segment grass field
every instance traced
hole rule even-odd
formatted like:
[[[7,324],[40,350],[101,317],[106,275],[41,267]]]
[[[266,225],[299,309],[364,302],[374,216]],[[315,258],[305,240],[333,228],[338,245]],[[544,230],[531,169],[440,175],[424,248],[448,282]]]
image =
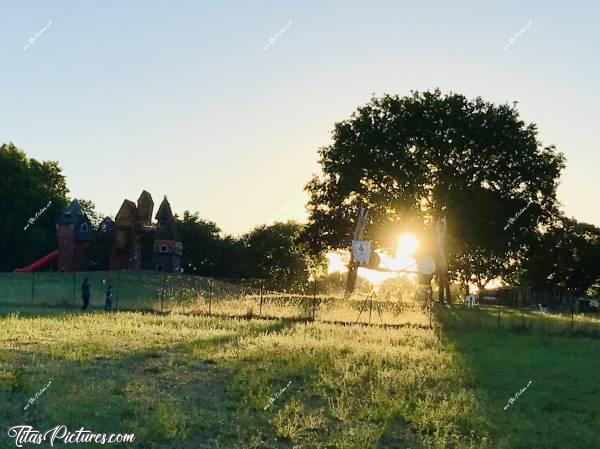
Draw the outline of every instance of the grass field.
[[[372,322],[401,325],[420,320],[422,325],[429,325],[428,319],[422,320],[422,315],[410,313],[414,309],[421,309],[410,300],[384,297],[372,301],[372,308],[365,303],[366,293],[357,290],[351,298],[344,299],[343,292],[337,294],[313,292],[311,284],[310,294],[294,293],[268,290],[268,283],[261,280],[230,280],[142,271],[119,272],[87,272],[69,273],[53,272],[29,273],[0,273],[0,302],[15,311],[27,307],[50,308],[76,311],[81,306],[80,287],[83,279],[89,279],[91,286],[91,301],[90,306],[92,310],[103,310],[106,286],[113,285],[113,309],[121,311],[132,311],[147,310],[241,317],[263,316],[274,318],[297,319],[314,317],[321,321]]]
[[[41,431],[63,424],[74,430],[83,427],[98,433],[135,433],[135,444],[107,446],[153,449],[252,448],[498,448],[502,449],[549,448],[600,448],[600,439],[593,439],[600,431],[600,340],[595,338],[510,331],[510,323],[517,325],[520,316],[505,316],[500,331],[489,327],[464,326],[464,322],[480,322],[494,317],[489,310],[439,309],[442,331],[408,327],[397,329],[270,320],[237,320],[173,314],[163,315],[136,313],[63,313],[53,309],[21,308],[19,315],[10,314],[14,307],[0,309],[0,419],[3,429],[0,448],[16,447],[5,431],[11,426],[26,423]],[[505,405],[531,380],[531,386],[505,411]],[[49,386],[26,411],[27,401],[51,382]],[[86,448],[105,446],[86,444]]]

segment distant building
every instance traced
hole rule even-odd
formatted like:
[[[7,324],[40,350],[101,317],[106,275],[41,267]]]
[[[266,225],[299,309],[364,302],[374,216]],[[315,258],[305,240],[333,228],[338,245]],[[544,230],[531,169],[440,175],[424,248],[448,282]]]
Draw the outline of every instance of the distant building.
[[[183,248],[178,231],[176,222],[173,216],[169,202],[165,196],[156,215],[157,223],[157,230],[155,234],[154,245],[153,270],[159,271],[178,272],[181,267],[181,259]]]
[[[114,227],[115,223],[108,217],[105,217],[99,225],[96,231],[100,234],[112,236],[113,230],[114,232]]]
[[[120,270],[149,270],[175,272],[180,271],[183,248],[178,230],[178,225],[166,196],[163,200],[156,215],[157,223],[151,223],[154,203],[150,194],[144,190],[141,194],[136,204],[129,200],[124,200],[113,222],[110,218],[106,217],[94,231],[87,216],[81,209],[77,201],[73,201],[57,225],[57,233],[59,246],[58,269],[66,271],[77,271],[81,269],[82,260],[86,260],[86,255],[93,255],[94,261],[84,268]]]
[[[77,200],[73,200],[57,223],[58,253],[58,269],[61,271],[78,271],[80,268],[80,263],[84,254],[85,244],[93,239],[93,230],[90,221],[85,213],[83,213]]]

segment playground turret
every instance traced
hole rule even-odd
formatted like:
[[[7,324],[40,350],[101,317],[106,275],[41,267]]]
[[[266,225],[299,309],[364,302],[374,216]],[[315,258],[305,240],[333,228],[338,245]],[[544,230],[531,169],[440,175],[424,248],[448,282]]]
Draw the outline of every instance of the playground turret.
[[[87,216],[81,209],[77,200],[73,200],[58,222],[57,226],[58,248],[58,270],[63,271],[78,271],[80,268],[80,263],[84,253],[84,247],[86,242],[92,240],[93,234],[91,223]]]

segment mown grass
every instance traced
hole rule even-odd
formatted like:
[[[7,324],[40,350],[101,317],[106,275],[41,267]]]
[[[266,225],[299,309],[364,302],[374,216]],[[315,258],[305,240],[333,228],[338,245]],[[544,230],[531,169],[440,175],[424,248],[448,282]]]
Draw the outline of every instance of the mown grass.
[[[469,308],[463,305],[456,305],[452,307],[437,307],[437,314],[446,329],[470,333],[470,332],[493,331],[502,334],[506,332],[524,335],[533,335],[583,337],[600,338],[600,314],[543,313],[530,309],[516,309],[494,306],[485,306],[473,308]]]
[[[3,428],[0,447],[15,447],[5,432],[10,426],[26,423],[42,431],[63,423],[73,430],[83,427],[102,433],[136,433],[136,442],[127,446],[140,449],[185,448],[245,449],[250,448],[379,448],[582,448],[594,448],[591,437],[600,426],[597,405],[598,382],[600,339],[529,335],[484,328],[463,332],[443,324],[441,333],[423,328],[391,329],[271,320],[237,320],[175,314],[163,315],[136,313],[62,313],[57,310],[21,308],[20,314],[0,317],[0,422]],[[503,406],[531,379],[532,384],[506,412]],[[25,411],[28,400],[51,381],[50,387]],[[441,319],[450,322],[449,315],[440,309]],[[455,308],[453,314],[473,313]]]
[[[262,280],[246,280],[230,281],[194,276],[152,272],[99,272],[70,273],[52,272],[30,273],[0,273],[1,302],[15,310],[25,305],[29,307],[58,308],[76,310],[81,307],[80,286],[84,278],[88,279],[91,286],[90,308],[102,311],[107,285],[113,286],[113,309],[124,311],[154,310],[164,312],[209,314],[244,317],[263,316],[287,319],[317,317],[320,321],[373,322],[399,325],[412,323],[422,318],[422,314],[411,314],[414,305],[413,301],[404,301],[396,295],[386,295],[371,301],[366,301],[366,293],[357,290],[351,298],[344,298],[342,290],[336,294],[293,294],[265,289]]]
[[[525,310],[501,309],[498,321],[498,308],[488,307],[471,309],[456,306],[452,308],[438,307],[436,311],[442,323],[442,334],[448,350],[456,354],[472,376],[473,384],[469,384],[481,401],[489,405],[489,416],[497,431],[506,431],[501,440],[511,449],[541,448],[570,448],[595,449],[600,447],[600,321],[596,315],[574,315],[572,319],[570,314],[548,314]],[[507,402],[531,381],[531,385],[510,406]]]

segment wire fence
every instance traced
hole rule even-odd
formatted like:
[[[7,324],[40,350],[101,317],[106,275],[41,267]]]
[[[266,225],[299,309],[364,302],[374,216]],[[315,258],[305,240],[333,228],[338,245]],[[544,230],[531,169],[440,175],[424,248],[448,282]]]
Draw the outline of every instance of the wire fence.
[[[106,289],[111,285],[113,290],[112,311],[135,311],[174,312],[213,316],[307,320],[345,324],[364,324],[390,326],[432,327],[438,321],[446,328],[468,332],[482,329],[495,330],[508,330],[519,334],[536,333],[547,335],[573,333],[600,338],[600,313],[577,313],[575,306],[565,311],[539,312],[533,305],[525,306],[500,299],[494,304],[480,304],[472,308],[459,303],[451,307],[436,307],[433,314],[428,289],[419,285],[405,288],[358,289],[351,297],[344,298],[343,289],[317,281],[298,286],[291,291],[280,291],[273,288],[274,283],[267,279],[220,279],[190,275],[139,271],[97,271],[93,272],[76,272],[0,273],[0,305],[4,310],[16,312],[25,307],[58,308],[77,311],[82,305],[81,285],[86,278],[90,284],[90,310],[104,310]]]
[[[473,307],[461,304],[457,304],[451,307],[439,306],[435,308],[436,321],[442,324],[445,330],[454,330],[463,333],[477,333],[483,330],[493,332],[507,332],[518,335],[573,336],[600,338],[600,313],[575,313],[574,307],[566,311],[548,311],[542,312],[534,306],[524,307],[515,307],[498,304],[494,305],[480,305]]]
[[[92,272],[78,272],[0,273],[0,306],[16,311],[23,307],[53,307],[69,309],[76,309],[82,306],[81,285],[86,278],[90,284],[90,310],[104,310],[106,289],[111,285],[113,290],[112,310],[149,310],[159,312],[174,312],[247,318],[256,317],[280,319],[314,320],[348,324],[355,323],[400,326],[409,325],[430,326],[430,317],[423,313],[423,305],[416,301],[414,294],[395,292],[379,295],[372,291],[357,291],[347,299],[341,290],[323,286],[316,282],[298,286],[293,291],[280,291],[269,288],[273,284],[267,279],[220,279],[180,274],[139,271],[96,271]]]

